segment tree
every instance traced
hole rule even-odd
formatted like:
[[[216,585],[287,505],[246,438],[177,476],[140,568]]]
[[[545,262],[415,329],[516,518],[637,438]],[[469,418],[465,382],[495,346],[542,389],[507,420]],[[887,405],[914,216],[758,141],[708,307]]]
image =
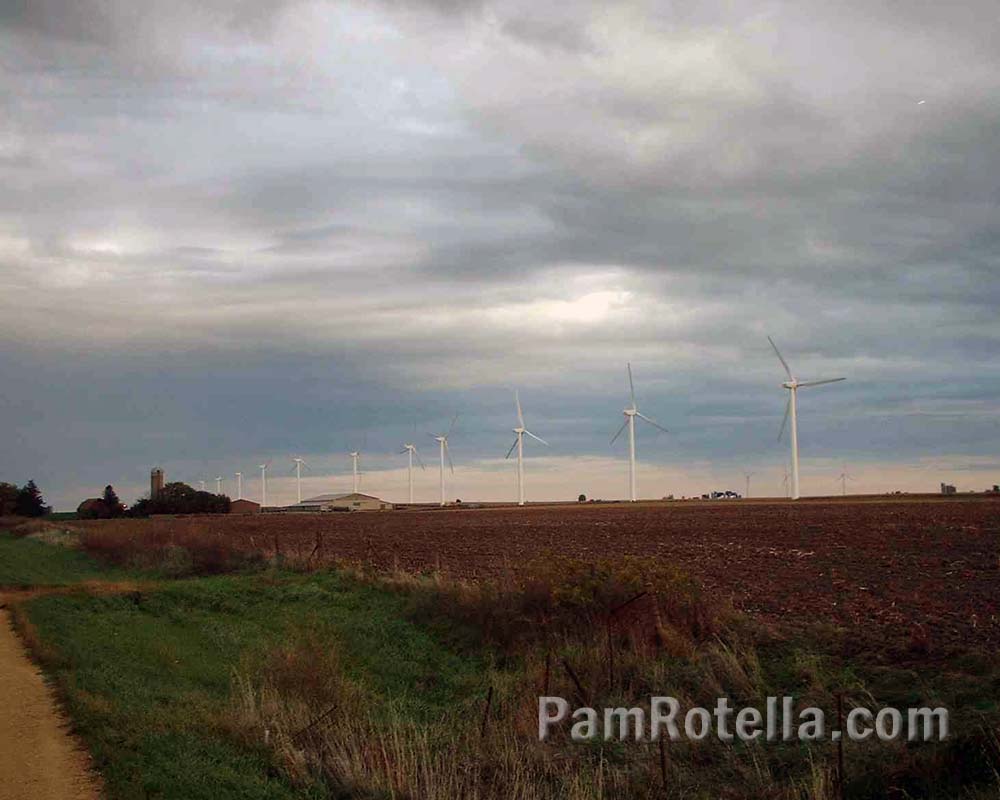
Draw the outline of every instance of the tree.
[[[43,496],[33,480],[29,480],[28,483],[19,490],[16,498],[15,509],[15,514],[27,517],[36,517],[43,516],[51,512],[51,508],[45,505]]]
[[[156,514],[202,514],[229,513],[231,500],[226,496],[203,491],[198,491],[181,482],[173,482],[165,485],[155,498],[144,498],[133,504],[129,511],[130,516],[144,517]]]
[[[106,485],[102,499],[107,509],[108,516],[113,518],[123,516],[125,509],[124,505],[120,501],[112,485]]]
[[[586,502],[587,499],[585,494],[581,493],[578,497],[578,502],[582,502],[580,503]]]
[[[4,482],[0,482],[0,516],[9,516],[15,514],[16,510],[16,504],[19,490],[16,485]]]

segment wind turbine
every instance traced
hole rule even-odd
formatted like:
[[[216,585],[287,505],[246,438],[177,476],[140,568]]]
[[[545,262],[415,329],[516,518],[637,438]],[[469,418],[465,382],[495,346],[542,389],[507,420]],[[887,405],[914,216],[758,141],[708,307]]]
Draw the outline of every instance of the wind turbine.
[[[841,481],[842,487],[842,495],[846,496],[846,480],[853,480],[853,478],[847,471],[846,464],[843,468],[842,473],[837,477]]]
[[[451,434],[458,417],[456,412],[448,429],[447,433],[435,435],[433,434],[428,434],[439,443],[440,459],[440,506],[446,506],[445,487],[445,459],[447,458],[448,463],[452,473],[454,473],[454,466],[450,456],[450,452],[448,446],[448,438]]]
[[[629,468],[628,472],[629,490],[629,498],[631,502],[636,502],[637,498],[636,489],[635,429],[635,418],[639,417],[652,426],[664,432],[670,432],[665,428],[639,411],[636,402],[630,362],[627,366],[629,381],[631,405],[624,410],[625,421],[621,427],[612,439],[611,444],[615,442],[624,430],[628,427],[629,453]]]
[[[782,436],[790,415],[791,419],[792,480],[792,499],[799,499],[799,460],[797,422],[797,391],[801,388],[812,387],[846,380],[844,377],[803,382],[796,379],[772,339],[768,336],[769,341],[784,369],[789,380],[783,383],[782,387],[788,389],[790,394],[786,406],[785,414],[779,434],[778,439]]]
[[[525,503],[524,492],[523,449],[523,438],[525,434],[548,447],[548,443],[525,428],[521,405],[519,399],[519,394],[515,389],[515,399],[517,410],[518,426],[512,430],[517,435],[515,440],[505,457],[509,459],[515,448],[517,449],[517,483],[518,505],[522,507]]]
[[[262,512],[266,504],[267,497],[266,492],[266,471],[271,462],[270,458],[264,463],[257,466],[261,471],[261,508]]]
[[[413,504],[414,500],[413,489],[413,458],[416,457],[422,470],[426,468],[420,457],[415,445],[408,442],[400,452],[408,454],[408,475],[409,503]]]
[[[302,503],[301,482],[301,467],[305,465],[308,470],[309,468],[308,464],[301,457],[291,457],[294,464],[293,468],[296,476],[297,494],[297,502]]]
[[[359,490],[359,464],[361,456],[361,451],[351,451],[349,454],[352,460],[353,476],[353,493],[357,494]]]
[[[216,494],[221,496],[223,493],[223,478],[221,475],[216,477],[215,482],[216,480]]]
[[[242,472],[236,472],[235,477],[237,481],[237,499],[242,499]]]
[[[750,495],[750,478],[754,473],[745,471],[744,474],[746,482],[746,489],[744,497],[749,499]]]
[[[204,480],[199,480],[199,485],[200,491],[204,492],[205,491],[206,483]]]

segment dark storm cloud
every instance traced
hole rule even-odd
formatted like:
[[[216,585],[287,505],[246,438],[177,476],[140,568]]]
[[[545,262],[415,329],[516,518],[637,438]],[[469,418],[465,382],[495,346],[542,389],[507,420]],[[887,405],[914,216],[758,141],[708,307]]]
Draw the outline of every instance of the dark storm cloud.
[[[506,449],[511,384],[528,384],[568,454],[604,454],[624,398],[622,363],[631,357],[651,408],[679,429],[658,458],[676,463],[784,458],[774,439],[783,409],[780,368],[765,339],[770,332],[803,377],[848,374],[851,383],[807,397],[803,438],[827,456],[891,462],[962,454],[978,465],[998,442],[1000,251],[997,15],[992,5],[770,3],[675,5],[499,2],[387,2],[375,5],[278,2],[144,3],[38,0],[0,5],[0,327],[5,416],[21,420],[0,468],[19,481],[35,468],[53,485],[81,486],[59,474],[60,465],[99,485],[111,463],[132,476],[160,457],[182,463],[300,447],[326,453],[377,419],[393,449],[399,419],[417,408],[421,424],[467,408],[463,457]]]

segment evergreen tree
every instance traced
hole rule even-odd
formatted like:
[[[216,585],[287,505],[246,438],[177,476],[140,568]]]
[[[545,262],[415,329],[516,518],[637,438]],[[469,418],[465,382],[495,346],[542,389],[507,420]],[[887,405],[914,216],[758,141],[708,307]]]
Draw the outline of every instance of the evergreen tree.
[[[49,513],[52,509],[46,506],[42,494],[33,480],[29,480],[27,484],[18,491],[15,507],[15,514],[28,517],[38,517]]]
[[[106,507],[108,516],[112,518],[122,516],[124,512],[124,506],[120,501],[112,485],[106,485],[103,495],[102,500]]]

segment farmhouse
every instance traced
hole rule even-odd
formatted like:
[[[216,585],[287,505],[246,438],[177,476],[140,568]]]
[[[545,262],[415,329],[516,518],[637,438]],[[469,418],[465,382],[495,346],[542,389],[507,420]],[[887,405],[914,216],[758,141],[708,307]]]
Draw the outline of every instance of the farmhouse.
[[[392,504],[375,496],[359,493],[344,493],[342,494],[325,494],[303,500],[302,502],[287,508],[288,511],[320,512],[335,511],[383,511],[392,509]]]

